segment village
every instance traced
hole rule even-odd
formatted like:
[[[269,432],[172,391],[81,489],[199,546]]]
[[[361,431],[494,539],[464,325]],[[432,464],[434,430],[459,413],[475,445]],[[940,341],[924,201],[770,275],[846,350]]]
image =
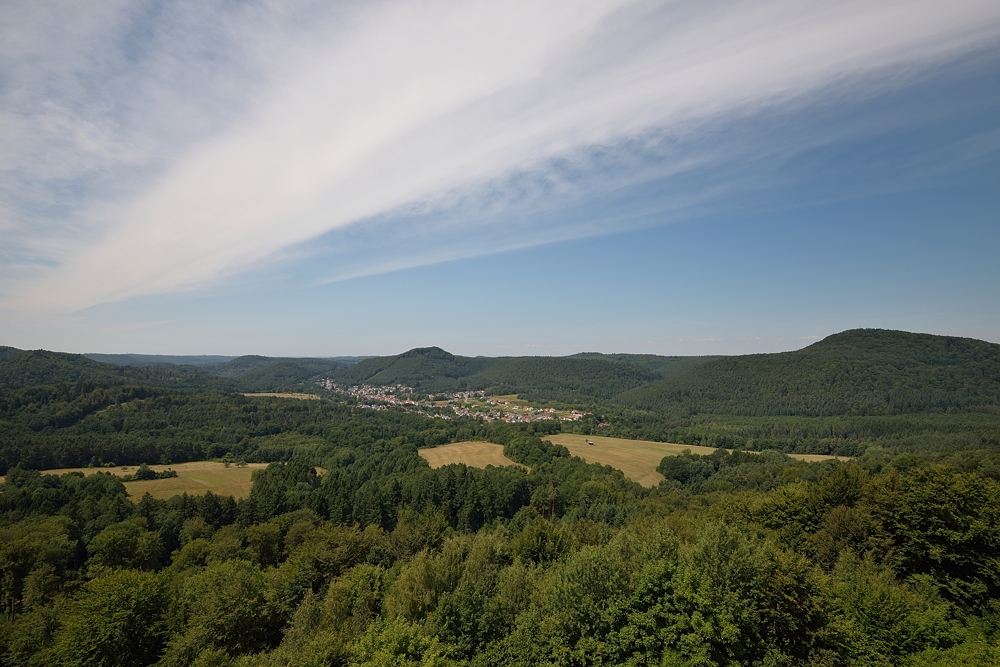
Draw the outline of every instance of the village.
[[[502,421],[510,423],[519,423],[551,420],[576,421],[591,413],[573,409],[558,409],[550,406],[534,407],[514,395],[502,396],[487,396],[483,390],[422,394],[412,387],[401,385],[370,385],[366,384],[344,387],[329,379],[322,379],[318,384],[328,391],[349,396],[357,400],[357,407],[364,409],[385,410],[391,407],[399,407],[405,411],[445,419],[451,419],[450,412],[457,416],[492,421]]]

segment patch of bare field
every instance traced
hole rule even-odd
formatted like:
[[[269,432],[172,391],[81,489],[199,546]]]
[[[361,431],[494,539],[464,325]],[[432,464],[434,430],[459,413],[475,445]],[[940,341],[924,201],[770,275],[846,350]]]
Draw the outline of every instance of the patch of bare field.
[[[553,443],[567,447],[571,455],[577,456],[590,463],[609,465],[622,471],[630,479],[648,487],[656,486],[665,478],[655,470],[664,456],[678,455],[685,450],[690,450],[691,454],[708,455],[716,451],[716,448],[682,444],[634,440],[592,435],[560,434],[544,437]],[[791,454],[793,458],[806,461],[819,461],[837,459],[838,457],[827,455]]]
[[[131,500],[137,501],[148,491],[154,498],[163,499],[186,493],[190,495],[200,495],[209,490],[218,495],[242,498],[248,495],[252,484],[251,477],[253,470],[266,467],[266,463],[251,463],[241,468],[232,463],[228,468],[223,463],[207,461],[163,465],[154,465],[148,466],[155,471],[174,470],[178,473],[178,477],[154,480],[126,482],[125,486]],[[120,476],[134,474],[139,466],[126,466],[111,468],[67,468],[41,471],[45,474],[60,475],[71,472],[80,472],[86,475],[105,472]]]
[[[285,398],[303,400],[319,400],[320,396],[312,394],[302,393],[272,392],[254,392],[250,393],[244,393],[243,396],[254,397],[270,397]]]
[[[849,461],[851,457],[830,455],[808,454],[787,454],[792,458],[809,462],[813,462],[833,460],[844,461]]]
[[[484,468],[490,465],[498,467],[513,466],[521,465],[503,455],[503,445],[485,442],[469,441],[421,449],[417,452],[429,463],[432,468],[439,468],[448,464],[461,463],[471,467]]]

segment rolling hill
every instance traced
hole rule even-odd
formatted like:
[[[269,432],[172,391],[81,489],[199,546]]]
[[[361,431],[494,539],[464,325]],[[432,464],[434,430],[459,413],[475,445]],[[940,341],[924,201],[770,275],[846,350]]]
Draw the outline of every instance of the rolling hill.
[[[485,390],[497,394],[518,393],[523,397],[571,402],[611,402],[640,409],[677,414],[709,413],[742,416],[783,416],[880,415],[967,411],[995,411],[1000,408],[1000,345],[971,339],[874,329],[855,329],[836,334],[796,352],[720,357],[670,357],[654,355],[584,353],[566,357],[471,358],[453,355],[439,348],[418,348],[396,356],[370,358],[331,375],[342,384],[408,385],[423,391]]]
[[[272,358],[254,355],[239,357],[217,357],[215,361],[194,365],[169,361],[189,361],[193,357],[174,357],[159,355],[81,355],[39,350],[26,351],[4,346],[0,351],[0,387],[12,388],[82,382],[100,385],[138,385],[177,389],[231,391],[272,391],[299,388],[312,383],[313,379],[346,368],[358,358]]]
[[[579,353],[568,357],[572,359],[591,359],[604,360],[634,365],[654,372],[664,378],[672,376],[720,357],[716,356],[666,356],[647,354],[613,354],[591,353]]]
[[[933,412],[979,411],[996,412],[1000,407],[1000,345],[972,339],[873,329],[860,329],[841,332],[795,352],[722,357],[643,387],[624,392],[615,399],[618,403],[646,409],[748,416],[802,415],[807,416],[856,415],[884,415]]]
[[[217,378],[194,366],[119,366],[91,360],[81,355],[39,350],[24,351],[6,347],[7,352],[0,359],[0,387],[11,388],[84,382],[100,385],[141,385],[180,389],[204,389],[231,390],[234,384],[222,378]]]
[[[164,359],[190,360],[152,355],[106,355],[120,362],[138,357],[136,366],[105,363],[80,355],[0,347],[0,387],[23,387],[84,381],[104,385],[137,385],[182,389],[236,391],[269,391],[303,389],[323,376],[341,384],[407,385],[429,393],[479,389],[498,394],[516,393],[527,399],[582,404],[612,404],[674,416],[709,414],[755,417],[790,416],[884,415],[959,412],[1000,413],[1000,345],[972,339],[873,329],[856,329],[836,334],[796,352],[720,357],[670,357],[653,355],[585,353],[566,357],[462,357],[435,347],[413,349],[400,355],[365,358],[277,358],[249,355],[196,366],[164,363]]]
[[[223,363],[233,360],[236,356],[214,355],[156,355],[127,353],[121,354],[85,353],[81,355],[95,361],[117,365],[130,366],[152,366],[175,365],[205,366]]]
[[[404,385],[428,392],[483,390],[498,394],[517,393],[527,399],[544,399],[571,402],[609,400],[624,391],[651,383],[663,377],[656,372],[631,364],[606,359],[563,357],[523,357],[497,358],[456,356],[436,347],[414,349],[400,355],[368,359],[335,374],[331,378],[342,384]]]

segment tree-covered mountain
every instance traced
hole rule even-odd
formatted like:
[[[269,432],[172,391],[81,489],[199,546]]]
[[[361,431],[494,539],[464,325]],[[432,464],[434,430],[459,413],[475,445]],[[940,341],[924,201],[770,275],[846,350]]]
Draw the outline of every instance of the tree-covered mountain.
[[[216,376],[243,379],[258,377],[278,376],[297,377],[301,381],[315,377],[328,375],[349,367],[362,358],[354,357],[316,358],[267,357],[258,355],[244,355],[222,363],[205,366],[206,371]],[[292,371],[293,365],[297,370]]]
[[[344,384],[403,385],[430,392],[481,390],[499,394],[516,393],[528,399],[536,398],[573,402],[607,400],[627,390],[654,382],[662,376],[655,372],[633,364],[605,359],[566,357],[505,357],[497,358],[456,356],[436,347],[414,349],[400,355],[368,359],[333,375],[334,380]]]
[[[881,415],[959,411],[995,411],[1000,408],[1000,345],[969,339],[883,330],[864,329],[842,332],[795,352],[719,357],[669,357],[649,355],[584,353],[567,357],[470,358],[453,355],[439,348],[417,348],[396,356],[371,358],[336,373],[332,377],[343,384],[406,385],[425,391],[485,390],[496,394],[517,393],[526,398],[555,399],[569,402],[612,401],[622,405],[675,414],[707,413],[746,416],[780,416]]]
[[[617,398],[620,403],[646,409],[747,416],[801,415],[806,416],[851,415],[884,415],[933,412],[977,411],[996,412],[1000,409],[1000,345],[972,339],[873,329],[843,331],[795,352],[722,357],[647,386],[626,392]]]
[[[334,375],[334,379],[344,384],[357,384],[390,385],[401,384],[429,391],[454,391],[468,389],[467,379],[495,362],[494,358],[480,357],[472,358],[453,355],[437,347],[413,349],[398,355],[377,357],[364,360]]]
[[[301,364],[290,361],[272,361],[264,365],[248,369],[242,372],[227,376],[231,378],[241,386],[250,389],[258,391],[274,391],[284,389],[315,389],[314,378],[329,373],[328,369],[335,369],[343,366],[334,364],[317,369],[306,364]]]
[[[228,380],[212,376],[202,369],[191,366],[119,366],[94,361],[81,355],[39,350],[22,351],[7,347],[8,352],[0,358],[0,387],[7,388],[27,387],[82,382],[105,386],[116,385],[141,385],[182,389],[202,389],[231,390],[236,387]]]
[[[84,353],[83,356],[98,362],[127,366],[164,365],[181,365],[204,366],[223,363],[233,360],[236,356],[216,355],[156,355],[127,353],[121,354]]]
[[[636,366],[655,372],[664,378],[672,376],[720,357],[718,355],[710,356],[665,356],[649,354],[629,354],[625,353],[613,354],[607,354],[589,352],[572,355],[570,359],[595,359],[619,362]]]
[[[24,387],[83,382],[104,386],[119,385],[135,385],[181,389],[231,391],[268,391],[314,387],[314,380],[345,368],[356,362],[357,357],[321,358],[273,358],[255,355],[236,357],[175,357],[160,355],[81,355],[39,350],[26,351],[4,346],[0,351],[0,387]],[[203,362],[213,359],[211,363],[187,364],[192,359]]]
[[[584,353],[567,357],[462,357],[435,347],[414,349],[399,355],[367,358],[277,358],[249,355],[197,366],[161,363],[154,355],[107,355],[122,362],[139,356],[138,365],[107,364],[82,355],[0,348],[0,386],[15,387],[77,382],[223,390],[274,390],[309,387],[317,378],[328,377],[341,384],[407,385],[426,392],[481,390],[499,394],[516,393],[525,398],[580,403],[606,402],[676,415],[705,413],[744,416],[782,416],[882,415],[967,411],[996,412],[1000,407],[1000,345],[971,339],[883,330],[866,329],[841,332],[795,352],[718,357],[672,357],[652,355]]]

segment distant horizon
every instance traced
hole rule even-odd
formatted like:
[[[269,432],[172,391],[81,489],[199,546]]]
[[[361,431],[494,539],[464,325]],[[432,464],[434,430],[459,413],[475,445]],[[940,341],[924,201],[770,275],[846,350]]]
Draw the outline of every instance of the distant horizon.
[[[744,354],[768,354],[801,350],[830,336],[853,330],[868,330],[895,331],[920,335],[928,335],[977,340],[1000,345],[1000,341],[973,337],[873,327],[854,327],[846,330],[834,332],[820,338],[803,341],[797,347],[769,352],[753,352],[686,354],[680,354],[616,351],[583,350],[564,354],[468,354],[455,352],[439,345],[418,345],[399,351],[380,354],[264,354],[257,352],[250,352],[242,354],[200,353],[115,352],[98,352],[94,351],[78,352],[67,350],[56,350],[45,348],[22,348],[15,346],[6,346],[25,351],[41,350],[86,356],[125,356],[171,358],[211,358],[226,361],[249,356],[258,356],[269,358],[301,359],[306,358],[325,359],[370,358],[396,356],[419,349],[436,348],[455,356],[492,358],[515,357],[565,357],[583,354],[599,354],[608,356],[622,354],[673,357],[726,356],[738,356]]]

